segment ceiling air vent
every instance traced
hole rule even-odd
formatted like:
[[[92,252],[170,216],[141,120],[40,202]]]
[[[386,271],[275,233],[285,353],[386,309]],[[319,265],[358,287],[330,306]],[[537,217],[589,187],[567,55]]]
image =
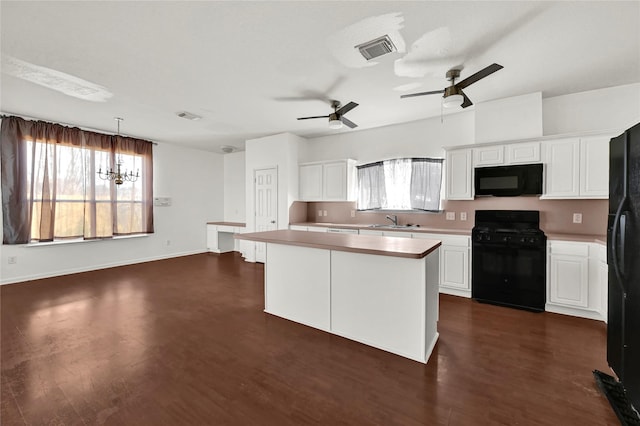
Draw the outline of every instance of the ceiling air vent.
[[[184,112],[180,112],[176,113],[177,116],[183,118],[190,120],[198,120],[202,117],[189,112],[183,111]]]
[[[383,55],[396,51],[396,47],[391,40],[387,34],[383,36],[378,38],[371,41],[366,42],[359,45],[355,46],[360,52],[366,60],[370,60]]]

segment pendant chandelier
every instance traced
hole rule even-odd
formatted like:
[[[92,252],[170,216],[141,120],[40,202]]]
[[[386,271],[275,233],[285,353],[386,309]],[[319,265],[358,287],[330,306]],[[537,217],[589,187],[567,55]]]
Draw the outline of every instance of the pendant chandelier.
[[[116,162],[116,166],[115,170],[112,168],[108,168],[103,172],[101,168],[99,168],[98,175],[102,180],[107,180],[114,181],[116,185],[122,185],[125,181],[130,182],[134,182],[138,180],[139,176],[139,169],[134,176],[133,171],[126,171],[122,172],[122,156],[120,155]],[[125,119],[119,117],[115,117],[117,124],[116,149],[120,138],[120,122]]]

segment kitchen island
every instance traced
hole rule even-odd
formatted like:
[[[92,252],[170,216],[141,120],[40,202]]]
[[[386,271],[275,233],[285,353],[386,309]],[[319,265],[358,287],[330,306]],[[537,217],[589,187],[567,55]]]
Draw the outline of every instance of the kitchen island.
[[[440,241],[432,240],[345,234],[332,234],[285,230],[237,234],[234,238],[266,243],[265,282],[265,312],[375,347],[421,362],[426,363],[437,341],[439,254]]]

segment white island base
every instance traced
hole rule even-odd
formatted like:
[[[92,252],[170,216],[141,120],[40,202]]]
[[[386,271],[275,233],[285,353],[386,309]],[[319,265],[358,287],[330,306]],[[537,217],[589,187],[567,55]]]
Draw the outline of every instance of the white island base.
[[[437,240],[427,255],[420,258],[413,258],[306,247],[275,243],[267,243],[265,268],[265,312],[313,327],[423,363],[427,362],[438,338],[437,326],[438,310],[439,244]],[[399,238],[362,236],[358,238],[386,238],[394,245]]]

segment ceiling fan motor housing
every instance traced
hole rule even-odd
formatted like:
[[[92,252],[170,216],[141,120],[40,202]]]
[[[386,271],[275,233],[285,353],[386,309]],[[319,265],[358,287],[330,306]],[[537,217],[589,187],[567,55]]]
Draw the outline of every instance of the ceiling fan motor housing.
[[[443,97],[446,98],[453,95],[462,95],[462,92],[457,86],[453,85],[446,88],[445,88]]]

